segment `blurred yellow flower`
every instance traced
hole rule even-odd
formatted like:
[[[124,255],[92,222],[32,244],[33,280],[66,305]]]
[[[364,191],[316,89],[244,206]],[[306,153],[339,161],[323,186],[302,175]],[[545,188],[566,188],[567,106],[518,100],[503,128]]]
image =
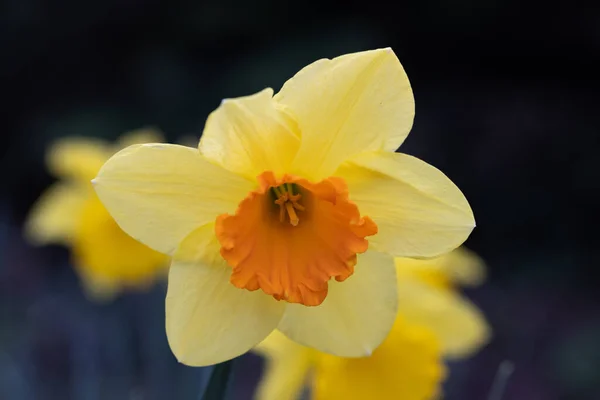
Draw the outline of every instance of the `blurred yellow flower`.
[[[73,263],[89,296],[97,300],[108,299],[125,287],[146,287],[158,276],[166,274],[168,263],[168,257],[145,246],[132,238],[120,229],[106,210],[95,193],[90,182],[105,161],[117,151],[132,144],[163,140],[160,132],[150,129],[142,129],[125,134],[115,146],[98,139],[88,138],[63,138],[54,143],[48,151],[47,164],[51,173],[60,179],[41,196],[31,210],[25,226],[25,233],[29,240],[37,245],[60,244],[71,247]]]
[[[278,331],[274,331],[266,340],[257,346],[256,350],[267,358],[266,369],[255,396],[256,400],[298,400],[304,388],[308,387],[311,394],[310,398],[316,400],[352,400],[375,399],[429,400],[438,393],[440,383],[445,375],[445,368],[442,362],[441,353],[436,336],[428,329],[409,322],[405,318],[398,317],[389,335],[370,357],[354,358],[344,358],[319,352],[295,343]]]
[[[270,88],[248,97],[226,100],[208,117],[198,150],[167,144],[149,144],[125,148],[104,164],[94,182],[98,196],[122,229],[151,248],[172,256],[166,305],[168,340],[175,355],[184,364],[200,366],[221,362],[247,352],[276,328],[296,342],[336,355],[359,357],[370,353],[382,342],[393,325],[398,305],[393,256],[414,257],[434,257],[458,247],[475,227],[473,213],[463,194],[441,171],[413,157],[394,152],[409,133],[415,112],[411,87],[402,66],[391,49],[379,49],[320,60],[299,71],[275,96]]]
[[[254,349],[266,358],[266,368],[255,397],[259,400],[296,400],[305,386],[309,387],[312,399],[321,400],[397,399],[408,400],[431,400],[440,394],[440,385],[445,376],[443,357],[461,357],[468,356],[485,344],[489,337],[489,329],[483,316],[476,307],[456,294],[452,284],[457,282],[473,284],[481,283],[485,274],[483,262],[474,254],[462,248],[434,260],[424,260],[396,259],[398,279],[399,310],[395,325],[384,342],[370,357],[358,358],[345,358],[328,355],[297,344],[276,331]]]
[[[483,283],[486,276],[485,266],[483,260],[473,252],[463,247],[462,247],[440,257],[429,259],[396,258],[397,271],[399,278],[416,278],[423,282],[433,286],[445,289],[453,289],[457,286],[474,287]]]
[[[491,332],[484,316],[480,310],[457,290],[457,286],[475,286],[481,284],[485,278],[485,267],[483,261],[475,254],[464,248],[460,248],[450,253],[432,260],[418,260],[403,258],[396,258],[399,301],[399,314],[404,316],[410,321],[429,328],[434,332],[440,341],[445,358],[461,358],[470,356],[489,340]]]

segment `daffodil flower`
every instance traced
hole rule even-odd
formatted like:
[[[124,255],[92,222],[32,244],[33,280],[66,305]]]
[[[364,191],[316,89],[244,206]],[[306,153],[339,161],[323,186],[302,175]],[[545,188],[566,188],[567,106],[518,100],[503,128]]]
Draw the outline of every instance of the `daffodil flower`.
[[[396,258],[397,273],[398,279],[399,313],[411,322],[427,327],[433,331],[439,339],[444,357],[448,359],[458,359],[469,357],[489,341],[491,332],[483,313],[469,300],[460,294],[459,286],[473,287],[480,285],[485,280],[485,265],[482,259],[468,249],[461,247],[443,256],[429,260],[420,260],[405,258]]]
[[[143,129],[127,133],[114,145],[98,139],[78,137],[60,139],[52,145],[48,152],[47,162],[50,172],[61,179],[50,187],[32,207],[25,226],[25,234],[31,242],[38,245],[61,244],[71,248],[73,264],[80,276],[86,293],[95,300],[108,300],[125,288],[145,288],[158,277],[166,275],[168,264],[168,257],[149,248],[135,240],[121,230],[101,203],[94,191],[90,182],[107,159],[117,151],[132,144],[161,140],[161,134],[153,129]]]
[[[209,365],[230,359],[248,351],[276,328],[296,342],[333,354],[354,357],[368,355],[383,341],[393,324],[397,309],[397,292],[393,256],[414,257],[435,257],[460,245],[475,227],[471,208],[459,189],[441,171],[413,157],[394,152],[408,135],[415,115],[411,87],[402,66],[391,49],[379,49],[320,60],[302,69],[274,96],[271,88],[247,97],[226,100],[208,117],[198,149],[166,144],[148,144],[126,148],[107,161],[94,181],[98,196],[123,230],[153,249],[172,256],[166,305],[166,326],[169,343],[178,360],[189,365]]]
[[[444,365],[438,339],[433,332],[426,327],[411,323],[404,318],[398,317],[389,335],[371,356],[359,358],[345,358],[323,353],[297,344],[278,331],[274,331],[267,339],[256,348],[257,352],[266,358],[265,371],[255,394],[255,400],[299,400],[303,391],[307,388],[310,400],[353,400],[376,399],[431,400],[440,392],[440,387],[446,375],[446,369]]]
[[[304,388],[308,386],[311,400],[351,400],[376,399],[431,400],[441,393],[441,385],[445,375],[444,359],[468,357],[488,341],[490,335],[488,326],[482,314],[472,303],[461,297],[456,288],[457,284],[477,285],[483,281],[485,270],[482,260],[470,251],[461,248],[441,257],[431,260],[396,259],[398,283],[399,307],[397,319],[389,335],[370,357],[356,358],[346,358],[329,355],[297,344],[276,330],[254,350],[266,358],[266,367],[255,396],[257,400],[294,400],[299,398]]]

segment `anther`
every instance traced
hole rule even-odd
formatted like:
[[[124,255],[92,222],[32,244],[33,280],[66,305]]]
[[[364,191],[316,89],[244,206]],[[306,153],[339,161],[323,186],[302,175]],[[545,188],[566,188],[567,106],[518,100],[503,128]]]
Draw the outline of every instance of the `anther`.
[[[297,226],[299,222],[299,219],[294,209],[293,203],[287,202],[285,204],[290,220],[291,225],[293,226]]]
[[[305,208],[297,202],[301,199],[301,194],[293,194],[293,184],[287,183],[278,187],[272,187],[273,191],[277,197],[274,203],[280,206],[279,215],[279,221],[284,223],[286,211],[292,226],[298,226],[299,220],[296,210],[301,211],[305,211]]]

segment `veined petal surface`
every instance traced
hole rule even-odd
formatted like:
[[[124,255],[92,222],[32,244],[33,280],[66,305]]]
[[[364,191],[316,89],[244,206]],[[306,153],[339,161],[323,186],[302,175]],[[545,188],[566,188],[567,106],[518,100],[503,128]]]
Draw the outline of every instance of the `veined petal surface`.
[[[291,339],[299,343],[330,354],[346,357],[361,357],[370,355],[385,338],[393,325],[397,310],[397,287],[394,260],[386,254],[369,251],[359,256],[354,274],[342,282],[330,281],[328,295],[320,306],[311,307],[295,304],[288,304],[278,329]]]
[[[144,144],[131,146],[114,155],[104,164],[94,182],[97,194],[110,213],[122,229],[131,236],[152,248],[166,254],[172,254],[182,240],[195,229],[216,219],[217,215],[235,210],[238,204],[254,186],[252,182],[208,161],[195,149],[178,145],[162,144]]]
[[[379,233],[370,238],[370,247],[375,250],[384,252],[400,257],[429,258],[438,256],[456,248],[465,241],[475,226],[473,213],[464,195],[442,172],[430,165],[414,157],[405,154],[384,152],[373,152],[360,154],[338,169],[335,175],[344,178],[349,187],[350,199],[356,203],[363,214],[368,216],[378,225]]]
[[[176,253],[170,268],[166,306],[166,325],[168,341],[173,352],[180,362],[192,366],[204,366],[219,363],[236,357],[248,351],[262,341],[275,329],[285,310],[285,305],[259,291],[250,291],[234,287],[228,280],[232,270],[224,261],[218,257],[219,245],[214,235],[214,224],[210,223],[196,230],[185,239]]]
[[[319,180],[330,176],[345,159],[363,151],[385,150],[395,151],[407,136],[412,126],[414,115],[414,100],[410,84],[402,66],[393,51],[387,48],[344,55],[333,59],[323,59],[310,64],[285,83],[274,99],[287,107],[297,120],[301,133],[301,144],[292,167],[292,172],[314,180]]]
[[[269,88],[254,95],[232,99],[223,100],[221,104],[208,118],[198,147],[205,157],[238,174],[253,178],[267,170],[273,171],[278,176],[287,172],[300,143],[294,122],[284,113],[278,109],[278,105],[273,99],[273,90]]]

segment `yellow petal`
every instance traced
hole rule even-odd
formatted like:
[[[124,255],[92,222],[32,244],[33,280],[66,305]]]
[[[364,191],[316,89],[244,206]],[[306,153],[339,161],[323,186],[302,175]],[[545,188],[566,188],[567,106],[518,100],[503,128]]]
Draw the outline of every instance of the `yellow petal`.
[[[360,357],[371,354],[384,339],[393,325],[397,309],[397,291],[395,267],[391,258],[384,254],[369,251],[359,256],[354,274],[342,282],[330,281],[328,294],[321,306],[309,307],[297,304],[288,304],[285,314],[279,325],[279,329],[291,339],[303,345],[336,355],[347,357]]]
[[[126,133],[119,138],[116,147],[98,138],[86,137],[70,137],[62,138],[53,143],[48,152],[47,157],[47,162],[50,172],[56,176],[66,178],[76,179],[88,182],[90,180],[94,178],[104,162],[115,152],[130,145],[153,142],[159,142],[163,140],[163,135],[157,128],[143,128]]]
[[[158,277],[166,275],[166,271],[169,261],[167,256],[155,251],[135,240],[120,229],[95,194],[90,190],[91,197],[85,202],[82,210],[77,216],[78,225],[72,243],[72,253],[75,266],[87,288],[91,288],[96,292],[103,290],[108,284],[119,288],[132,287],[139,289],[148,288]]]
[[[79,275],[83,288],[83,292],[90,301],[98,303],[107,303],[115,299],[115,298],[120,292],[121,288],[118,282],[112,279],[102,277],[86,273],[88,271],[79,269]]]
[[[443,270],[452,281],[458,284],[469,287],[479,286],[485,281],[486,275],[486,270],[484,261],[474,252],[464,247],[461,247],[444,256]]]
[[[404,141],[412,126],[414,115],[414,101],[411,87],[403,68],[393,51],[388,48],[344,55],[331,60],[323,59],[315,62],[304,68],[286,83],[275,97],[277,101],[285,105],[296,118],[302,133],[302,142],[293,165],[293,172],[311,179],[317,180],[330,176],[344,160],[363,151],[385,150],[394,151]]]
[[[235,288],[229,281],[231,269],[225,262],[217,257],[220,246],[214,235],[214,224],[210,223],[196,230],[185,239],[175,256],[170,268],[168,290],[166,300],[166,325],[168,341],[175,356],[181,363],[192,366],[204,366],[219,363],[238,356],[248,351],[267,337],[276,327],[285,309],[285,305],[260,291],[251,291]],[[179,261],[179,255],[183,259],[189,260],[194,253],[199,258],[195,261]],[[216,260],[212,264],[206,260]]]
[[[335,174],[345,179],[349,187],[350,199],[357,204],[362,214],[370,217],[378,225],[379,233],[369,238],[370,246],[375,250],[389,253],[395,256],[423,258],[434,257],[454,249],[464,242],[475,226],[473,213],[463,194],[441,171],[414,157],[398,153],[377,152],[361,154],[339,169]]]
[[[417,259],[398,257],[395,260],[397,268],[398,279],[415,279],[430,286],[442,289],[453,290],[454,286],[449,277],[438,266],[441,264],[438,260],[444,256],[432,259]]]
[[[55,183],[39,198],[32,208],[27,219],[25,226],[25,233],[27,238],[33,243],[40,245],[48,244],[52,243],[65,245],[70,244],[74,236],[78,221],[78,215],[82,210],[87,198],[94,194],[90,189],[82,185],[59,183]]]
[[[415,280],[404,279],[398,281],[399,307],[399,315],[412,323],[426,326],[436,333],[441,343],[443,351],[446,356],[454,358],[467,357],[487,343],[490,337],[490,330],[484,316],[478,308],[468,300],[453,292],[428,286]]]
[[[381,346],[375,351],[371,357],[347,359],[323,354],[318,360],[314,374],[315,380],[313,395],[314,400],[354,400],[375,399],[430,400],[438,391],[445,374],[438,343],[434,334],[426,328],[404,322],[401,317]]]
[[[254,178],[266,170],[272,171],[277,175],[281,175],[287,172],[299,145],[299,139],[294,131],[295,127],[287,115],[278,109],[278,104],[272,100],[273,90],[269,88],[251,96],[224,100],[218,108],[209,116],[199,145],[199,149],[205,157],[236,173],[249,177]]]
[[[148,144],[131,146],[121,151],[108,160],[99,172],[94,185],[100,199],[122,229],[131,236],[154,249],[170,255],[185,237],[195,229],[214,220],[220,213],[233,213],[239,202],[254,188],[253,183],[222,168],[208,161],[195,149],[183,146],[164,144]]]
[[[263,355],[266,359],[265,369],[255,395],[255,400],[294,400],[298,399],[302,391],[310,365],[311,355],[311,350],[292,341],[280,332],[275,330],[262,342],[253,350]]]
[[[463,247],[461,247],[449,253],[433,259],[416,259],[399,257],[395,259],[398,276],[415,279],[437,287],[451,289],[454,285],[475,286],[480,285],[485,279],[486,272],[483,260],[473,252]]]
[[[50,172],[57,177],[69,178],[87,182],[95,177],[102,164],[112,155],[113,151],[112,147],[106,142],[102,140],[94,138],[74,137],[69,137],[60,139],[53,143],[48,152],[46,159]]]
[[[164,133],[157,128],[153,127],[147,127],[145,128],[138,129],[124,133],[117,141],[117,148],[114,150],[117,151],[132,145],[138,144],[151,143],[158,143],[164,141]]]

